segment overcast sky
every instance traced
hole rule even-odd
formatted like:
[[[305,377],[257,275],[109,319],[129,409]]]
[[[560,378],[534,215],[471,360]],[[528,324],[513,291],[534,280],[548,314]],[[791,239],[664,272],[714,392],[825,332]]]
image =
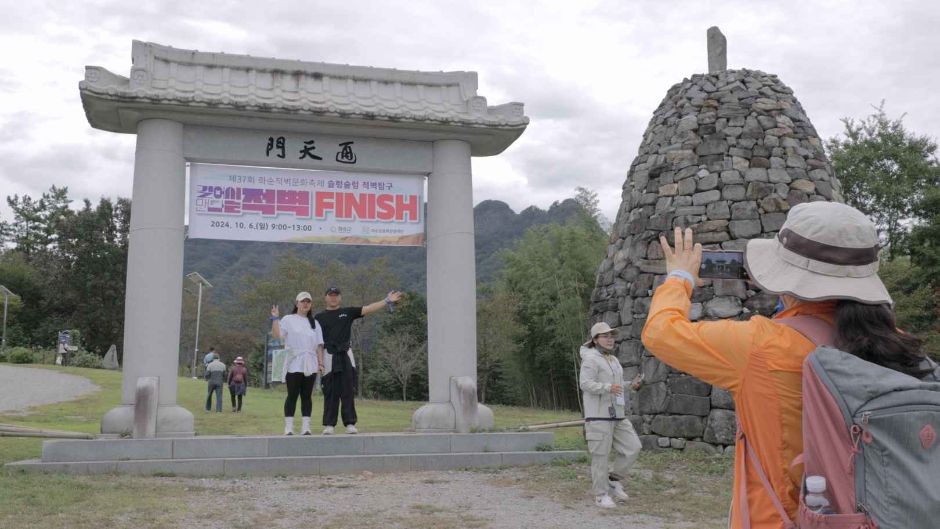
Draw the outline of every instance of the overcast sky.
[[[14,194],[39,195],[53,185],[67,185],[73,199],[130,196],[135,137],[91,129],[85,118],[77,90],[86,65],[98,65],[123,76],[130,75],[132,39],[203,51],[430,71],[471,70],[479,73],[479,91],[491,105],[521,100],[531,123],[522,137],[500,156],[474,159],[474,202],[498,198],[517,211],[532,204],[543,208],[572,195],[579,184],[599,192],[602,211],[612,220],[620,203],[620,190],[650,117],[670,86],[693,74],[707,71],[705,29],[717,24],[728,39],[728,68],[749,68],[777,74],[795,93],[824,140],[842,131],[841,117],[864,117],[884,98],[889,116],[905,115],[908,129],[937,138],[940,134],[940,2],[929,0],[773,2],[755,1],[468,1],[269,1],[265,2],[108,0],[42,1],[0,0],[0,94],[0,198]],[[0,203],[0,219],[11,219],[6,202]]]

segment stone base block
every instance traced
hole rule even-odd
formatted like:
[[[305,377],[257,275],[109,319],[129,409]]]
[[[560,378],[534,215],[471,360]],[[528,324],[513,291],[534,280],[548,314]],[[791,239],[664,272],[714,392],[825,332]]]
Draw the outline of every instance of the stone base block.
[[[424,405],[413,413],[412,426],[415,431],[423,433],[446,432],[457,432],[457,421],[453,405],[449,402],[437,403],[432,402]],[[483,404],[477,404],[477,422],[473,429],[486,430],[493,428],[494,418],[492,410]]]
[[[160,405],[157,410],[156,429],[156,437],[186,437],[195,435],[194,418],[190,411],[177,405]],[[135,405],[122,404],[108,411],[101,420],[101,433],[106,435],[129,436],[134,432]]]
[[[277,436],[231,437],[218,436],[154,439],[103,439],[84,441],[51,440],[44,442],[42,459],[7,464],[8,468],[40,472],[80,474],[118,473],[145,475],[227,476],[264,475],[321,475],[367,471],[386,472],[526,465],[549,462],[556,459],[573,460],[584,456],[583,451],[550,451],[554,436],[549,432],[498,433],[469,434],[381,434],[292,437]]]

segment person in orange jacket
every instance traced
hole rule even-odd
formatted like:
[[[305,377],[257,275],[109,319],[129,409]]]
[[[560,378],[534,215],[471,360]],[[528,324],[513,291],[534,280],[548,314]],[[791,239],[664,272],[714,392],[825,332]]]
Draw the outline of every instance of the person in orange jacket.
[[[767,292],[781,295],[785,310],[770,319],[757,315],[746,321],[689,322],[690,298],[694,286],[699,283],[698,272],[701,260],[701,244],[693,244],[692,230],[675,228],[675,249],[670,247],[664,235],[659,239],[665,255],[667,278],[656,290],[642,334],[643,345],[655,356],[672,367],[732,393],[740,432],[735,449],[734,495],[731,516],[732,528],[775,529],[786,527],[783,512],[792,521],[797,510],[803,465],[791,465],[802,452],[801,363],[816,346],[799,332],[774,320],[801,315],[812,316],[834,326],[835,346],[863,359],[914,374],[925,364],[919,340],[896,329],[890,296],[877,274],[879,243],[876,227],[860,211],[839,203],[813,202],[793,206],[776,238],[749,240],[743,258],[751,281]],[[755,466],[747,461],[742,435],[753,450],[779,503],[767,492]]]

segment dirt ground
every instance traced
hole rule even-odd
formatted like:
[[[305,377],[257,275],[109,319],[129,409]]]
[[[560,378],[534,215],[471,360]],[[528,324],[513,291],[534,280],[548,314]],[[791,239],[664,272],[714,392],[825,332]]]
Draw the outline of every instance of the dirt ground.
[[[619,504],[616,509],[606,510],[595,507],[588,492],[559,500],[556,491],[541,492],[529,469],[508,468],[491,471],[446,471],[393,474],[363,474],[323,477],[226,479],[196,479],[166,478],[188,486],[200,498],[204,490],[209,493],[211,507],[184,509],[191,514],[175,519],[182,526],[198,526],[209,529],[250,528],[262,526],[279,528],[328,527],[337,529],[368,528],[490,528],[494,529],[531,528],[545,529],[583,527],[593,529],[622,528],[647,529],[722,527],[720,519],[711,524],[679,520],[663,520],[631,511],[629,502]]]

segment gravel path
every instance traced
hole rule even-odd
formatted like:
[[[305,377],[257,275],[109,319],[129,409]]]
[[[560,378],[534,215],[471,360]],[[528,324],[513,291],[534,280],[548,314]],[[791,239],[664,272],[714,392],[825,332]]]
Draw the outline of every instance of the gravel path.
[[[84,377],[56,372],[51,370],[0,365],[0,413],[19,412],[24,411],[29,407],[58,402],[72,400],[79,397],[99,390],[100,388]]]
[[[608,511],[596,508],[586,491],[583,498],[570,498],[560,503],[552,499],[552,495],[525,485],[526,473],[525,468],[507,468],[494,471],[446,471],[387,474],[365,473],[345,476],[235,479],[174,479],[194,491],[211,491],[212,516],[198,515],[173,521],[183,525],[193,524],[208,529],[227,529],[262,525],[279,529],[317,527],[328,527],[332,529],[381,528],[436,529],[440,528],[535,529],[566,529],[580,527],[595,529],[675,529],[701,527],[696,524],[668,521],[631,513],[628,502]]]

